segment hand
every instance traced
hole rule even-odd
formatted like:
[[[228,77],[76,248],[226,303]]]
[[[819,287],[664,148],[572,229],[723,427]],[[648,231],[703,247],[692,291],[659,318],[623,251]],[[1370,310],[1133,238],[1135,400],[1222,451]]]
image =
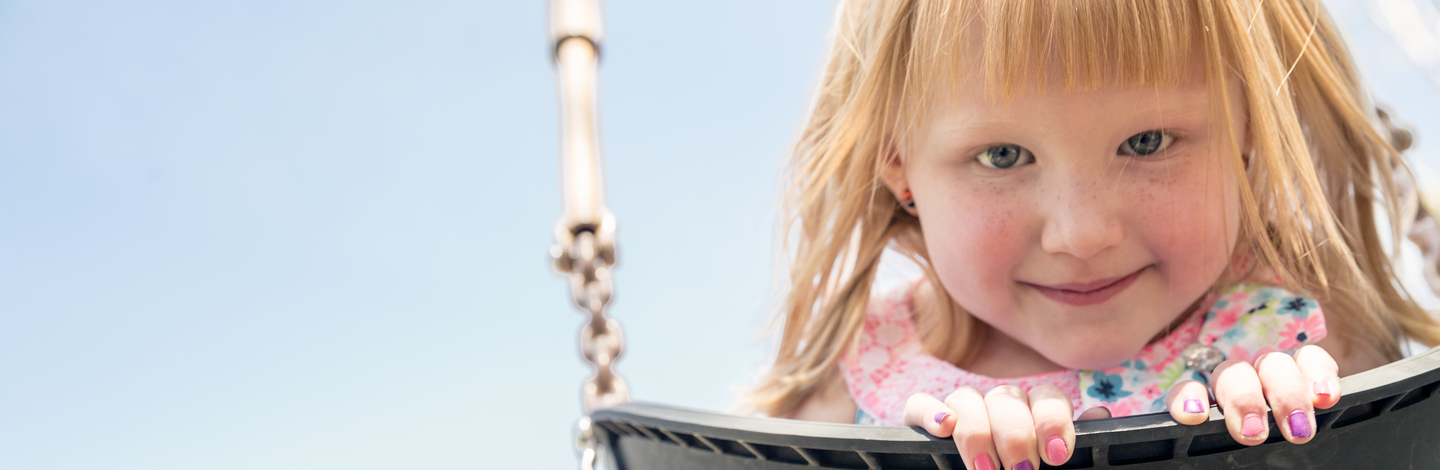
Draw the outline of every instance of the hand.
[[[1268,423],[1263,414],[1268,410],[1272,411],[1282,434],[1289,442],[1300,444],[1307,442],[1313,437],[1315,428],[1315,409],[1331,408],[1340,398],[1337,363],[1325,350],[1317,346],[1308,345],[1297,350],[1294,356],[1278,352],[1265,354],[1256,360],[1254,366],[1242,360],[1229,360],[1220,364],[1211,375],[1216,401],[1225,414],[1226,425],[1235,441],[1245,445],[1256,445],[1264,442],[1269,435]],[[1207,421],[1209,402],[1205,385],[1195,381],[1183,381],[1172,387],[1166,397],[1167,406],[1173,418],[1183,424],[1198,424]]]
[[[1040,385],[1027,393],[1015,386],[1003,385],[982,395],[975,387],[962,387],[949,395],[943,402],[927,394],[913,394],[906,403],[903,420],[905,426],[918,426],[937,437],[953,437],[966,468],[977,470],[994,470],[1003,468],[1026,470],[1036,469],[1041,461],[1057,466],[1069,460],[1074,448],[1075,433],[1072,419],[1074,408],[1068,396],[1053,385]],[[1083,419],[1109,417],[1108,409],[1094,408],[1081,415]]]

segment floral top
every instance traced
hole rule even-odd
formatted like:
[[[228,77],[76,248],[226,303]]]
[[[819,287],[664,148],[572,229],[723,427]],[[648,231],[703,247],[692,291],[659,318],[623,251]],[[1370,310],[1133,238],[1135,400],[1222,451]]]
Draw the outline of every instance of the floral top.
[[[941,399],[961,386],[974,386],[983,393],[999,385],[1013,385],[1025,390],[1047,383],[1067,393],[1079,412],[1097,406],[1104,406],[1116,417],[1165,411],[1164,396],[1171,386],[1184,379],[1204,380],[1199,373],[1187,368],[1179,356],[1186,347],[1197,342],[1217,347],[1229,359],[1252,361],[1267,352],[1281,351],[1291,353],[1304,345],[1320,341],[1327,333],[1322,313],[1316,301],[1278,288],[1252,284],[1240,284],[1203,302],[1205,315],[1193,315],[1167,336],[1146,346],[1129,361],[1099,370],[1063,370],[1025,377],[994,378],[966,371],[926,352],[912,322],[912,284],[871,300],[858,346],[842,358],[841,366],[845,382],[858,408],[857,423],[900,426],[905,401],[914,393],[927,393]]]

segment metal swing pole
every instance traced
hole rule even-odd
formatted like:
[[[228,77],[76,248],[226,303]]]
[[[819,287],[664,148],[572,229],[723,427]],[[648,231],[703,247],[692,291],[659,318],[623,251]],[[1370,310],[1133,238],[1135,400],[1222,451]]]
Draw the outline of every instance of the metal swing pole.
[[[583,359],[591,365],[593,371],[582,388],[582,402],[586,416],[577,421],[575,435],[582,468],[593,469],[603,450],[598,444],[589,416],[594,411],[629,401],[629,390],[624,380],[614,372],[613,364],[623,353],[623,334],[617,321],[606,316],[606,307],[613,293],[611,273],[615,265],[615,220],[605,204],[604,197],[598,123],[598,67],[602,34],[600,2],[596,0],[551,0],[549,4],[551,46],[557,79],[560,110],[561,141],[560,150],[564,211],[554,228],[555,244],[549,252],[556,272],[570,277],[572,301],[588,317],[580,332],[579,346]]]

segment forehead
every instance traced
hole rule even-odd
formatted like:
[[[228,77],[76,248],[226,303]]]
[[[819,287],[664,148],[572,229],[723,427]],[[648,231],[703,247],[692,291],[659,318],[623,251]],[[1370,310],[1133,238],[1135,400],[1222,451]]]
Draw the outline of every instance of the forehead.
[[[1209,84],[1207,78],[1203,51],[1196,50],[1182,58],[1177,57],[1175,62],[1163,67],[1176,73],[1174,79],[1156,80],[1130,76],[1104,76],[1082,82],[1075,79],[1076,72],[1067,64],[1055,58],[1038,63],[1030,72],[1005,74],[995,83],[994,72],[984,68],[984,59],[972,53],[955,67],[932,77],[934,85],[922,101],[927,107],[946,104],[989,105],[1000,106],[1010,102],[1029,104],[1041,100],[1105,99],[1140,93],[1156,97],[1172,99],[1182,95],[1204,95],[1208,93]],[[1121,66],[1101,62],[1101,68],[1114,69]]]
[[[1063,141],[1079,142],[1092,137],[1102,139],[1122,138],[1144,130],[1160,128],[1179,130],[1189,135],[1208,129],[1215,116],[1209,88],[1203,82],[1182,86],[1114,88],[1059,92],[1052,94],[1023,93],[1008,99],[996,99],[978,91],[932,104],[918,124],[903,142],[908,154],[937,145],[947,148],[953,144],[984,144],[999,141],[1040,145],[1039,139],[1053,143]]]
[[[1210,88],[1203,79],[1172,85],[1129,86],[1117,85],[1081,90],[1064,90],[1053,87],[1039,91],[1023,90],[1008,98],[999,98],[979,88],[964,88],[959,91],[931,101],[927,107],[927,114],[932,116],[938,112],[959,112],[994,116],[998,117],[1011,114],[1028,119],[1038,119],[1049,113],[1064,111],[1076,117],[1104,112],[1123,112],[1127,114],[1149,114],[1173,112],[1209,112],[1211,107]]]
[[[1237,102],[1222,108],[1212,97],[1210,85],[1205,78],[1202,54],[1193,54],[1172,68],[1183,72],[1174,83],[1151,83],[1114,79],[1099,81],[1088,87],[1075,86],[1064,81],[1065,65],[1054,60],[1034,74],[1014,77],[1009,95],[985,83],[986,74],[977,67],[960,67],[940,78],[942,84],[932,89],[930,96],[918,103],[907,127],[901,133],[905,145],[915,145],[930,139],[951,139],[977,132],[999,138],[1019,128],[1084,129],[1088,132],[1104,134],[1137,126],[1169,127],[1185,123],[1192,124],[1212,121],[1219,114],[1238,110]],[[1237,80],[1228,80],[1232,100],[1241,95]],[[971,56],[971,63],[980,63],[982,58]]]
[[[1032,2],[1005,0],[923,0],[915,11],[901,103],[912,112],[923,112],[929,106],[955,98],[982,93],[1003,101],[1027,94],[1051,95],[1094,90],[1116,90],[1140,87],[1170,88],[1204,83],[1208,53],[1199,37],[1194,2],[1159,0],[1140,2],[1116,2],[1112,0],[1083,0]]]

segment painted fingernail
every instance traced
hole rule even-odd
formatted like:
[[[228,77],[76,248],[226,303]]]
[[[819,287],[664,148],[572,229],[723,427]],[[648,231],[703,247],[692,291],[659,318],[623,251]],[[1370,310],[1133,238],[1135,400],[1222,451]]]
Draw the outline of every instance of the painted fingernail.
[[[1014,465],[1013,470],[1034,470],[1033,466],[1030,461],[1026,460],[1018,463]]]
[[[949,412],[939,412],[934,416],[934,420],[936,424],[942,424],[944,420],[949,416]]]
[[[1050,462],[1056,464],[1060,464],[1067,461],[1068,453],[1064,439],[1059,436],[1052,436],[1048,441],[1046,445],[1046,449]]]
[[[1314,382],[1313,387],[1314,391],[1316,395],[1322,395],[1328,397],[1330,393],[1327,380],[1322,379]]]
[[[981,453],[975,457],[975,466],[977,470],[994,470],[994,466],[988,453]]]
[[[1292,436],[1296,438],[1306,438],[1311,436],[1313,431],[1310,424],[1308,414],[1302,410],[1298,410],[1291,413],[1288,418]]]
[[[1259,414],[1249,414],[1244,417],[1242,427],[1242,435],[1251,438],[1255,438],[1265,431],[1265,423]]]
[[[1205,412],[1199,400],[1194,398],[1190,398],[1185,400],[1184,405],[1184,411],[1188,413],[1195,414],[1199,414]]]

